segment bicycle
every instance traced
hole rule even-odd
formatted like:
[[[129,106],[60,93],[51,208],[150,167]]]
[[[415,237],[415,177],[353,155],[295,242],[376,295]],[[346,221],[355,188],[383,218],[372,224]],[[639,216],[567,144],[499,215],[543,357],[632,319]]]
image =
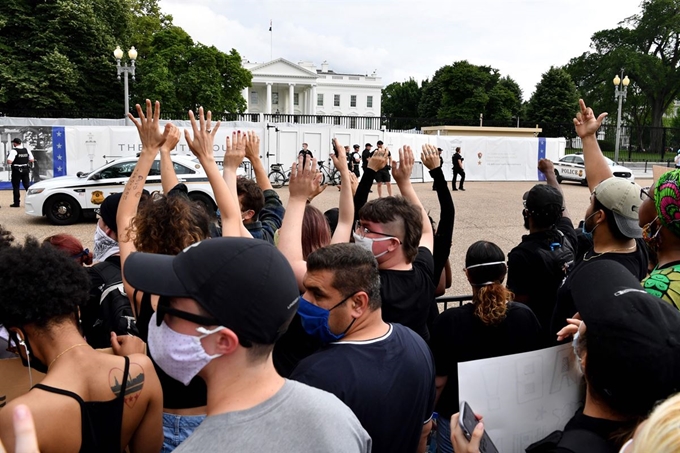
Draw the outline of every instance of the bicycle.
[[[270,182],[274,188],[280,188],[290,181],[290,170],[284,171],[282,164],[278,163],[270,165],[271,170],[268,176]],[[322,175],[321,185],[328,184],[335,186],[340,185],[341,181],[340,171],[334,167],[331,171],[330,164],[330,158],[328,168],[323,161],[319,161],[318,164],[319,170]]]
[[[280,188],[284,186],[290,179],[290,170],[284,171],[282,164],[278,163],[274,164],[271,164],[270,168],[271,170],[268,176],[270,182],[273,188]]]

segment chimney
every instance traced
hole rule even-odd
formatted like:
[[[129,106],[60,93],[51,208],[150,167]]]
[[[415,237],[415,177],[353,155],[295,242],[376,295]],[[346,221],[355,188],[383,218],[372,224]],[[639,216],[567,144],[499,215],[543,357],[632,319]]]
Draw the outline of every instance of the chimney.
[[[327,61],[325,59],[321,65],[321,72],[323,73],[327,73],[328,71],[328,66],[329,66]]]

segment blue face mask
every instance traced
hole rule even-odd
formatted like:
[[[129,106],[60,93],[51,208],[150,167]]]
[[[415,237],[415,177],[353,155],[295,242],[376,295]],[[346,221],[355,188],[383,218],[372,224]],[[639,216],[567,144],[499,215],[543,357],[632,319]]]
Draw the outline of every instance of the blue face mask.
[[[589,240],[590,241],[594,240],[593,239],[593,233],[599,224],[596,224],[594,228],[590,231],[587,231],[587,221],[596,214],[597,214],[598,210],[589,216],[584,220],[582,231],[583,236]]]
[[[331,332],[328,323],[329,316],[331,311],[346,302],[351,296],[350,295],[334,306],[329,310],[324,309],[313,304],[308,301],[301,296],[299,299],[298,313],[300,316],[303,328],[307,334],[318,339],[325,344],[337,341],[344,337],[347,332],[351,327],[356,319],[355,317],[345,331],[340,334],[335,334]]]

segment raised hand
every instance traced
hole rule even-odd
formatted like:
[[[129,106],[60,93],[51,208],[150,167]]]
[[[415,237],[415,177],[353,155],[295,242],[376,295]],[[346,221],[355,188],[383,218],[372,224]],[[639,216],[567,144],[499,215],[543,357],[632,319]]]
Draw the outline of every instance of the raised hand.
[[[146,113],[145,115],[140,105],[136,103],[136,109],[139,117],[137,120],[131,113],[127,113],[129,118],[137,128],[140,139],[142,143],[142,154],[148,153],[156,155],[166,139],[166,136],[161,132],[159,124],[160,112],[160,101],[156,101],[153,109],[151,102],[148,98],[146,101]]]
[[[307,159],[306,165],[303,165],[304,156],[298,156],[298,163],[291,166],[291,171],[289,185],[290,199],[303,199],[307,200],[318,191],[322,175],[317,169],[317,158]]]
[[[226,151],[224,157],[224,161],[223,165],[225,170],[231,170],[235,172],[236,170],[241,164],[246,155],[246,151],[248,139],[247,134],[240,131],[233,131],[231,139],[227,136],[226,143]]]
[[[168,153],[172,151],[176,147],[179,142],[181,137],[181,133],[180,129],[171,123],[167,123],[164,130],[165,141],[159,150],[163,153],[164,152]]]
[[[213,145],[215,135],[220,126],[221,122],[218,121],[214,128],[211,128],[212,116],[209,110],[207,114],[207,119],[204,115],[203,107],[200,107],[198,112],[199,118],[198,123],[195,117],[193,111],[189,111],[189,116],[191,123],[193,134],[193,140],[188,130],[184,130],[185,139],[191,151],[199,160],[204,159],[214,159]]]
[[[553,162],[548,159],[543,158],[538,161],[538,170],[542,172],[544,175],[553,174],[554,174],[554,166]]]
[[[387,165],[388,155],[386,149],[377,149],[374,153],[368,160],[368,167],[375,171],[378,171],[382,169]]]
[[[421,160],[424,165],[429,169],[427,170],[432,170],[440,166],[440,160],[438,150],[435,146],[428,144],[422,145]]]
[[[596,118],[591,108],[586,106],[583,99],[579,99],[580,112],[578,112],[573,120],[576,132],[581,139],[591,135],[595,135],[605,117],[609,114],[605,112],[602,113]]]
[[[335,152],[330,154],[332,160],[335,167],[342,173],[344,168],[349,171],[347,164],[347,158],[346,151],[343,146],[338,143],[337,139],[333,138],[332,141]]]
[[[399,149],[399,162],[392,166],[392,175],[397,183],[398,184],[401,182],[410,181],[410,178],[414,164],[414,158],[413,153],[410,147],[405,145],[404,147]]]
[[[245,157],[252,162],[260,159],[259,153],[260,149],[260,140],[258,135],[253,131],[247,131],[246,136]]]

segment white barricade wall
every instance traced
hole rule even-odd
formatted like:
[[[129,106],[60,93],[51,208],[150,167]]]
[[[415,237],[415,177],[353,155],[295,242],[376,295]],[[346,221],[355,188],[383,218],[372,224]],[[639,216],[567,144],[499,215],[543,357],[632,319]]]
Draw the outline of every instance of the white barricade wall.
[[[536,167],[539,158],[545,157],[555,161],[564,155],[566,143],[564,138],[522,138],[443,136],[389,132],[374,130],[349,129],[321,124],[229,122],[222,124],[217,133],[214,147],[217,160],[224,154],[226,137],[236,130],[257,132],[261,139],[261,154],[264,164],[281,163],[288,166],[294,161],[303,141],[319,160],[329,161],[330,141],[333,136],[343,145],[359,144],[362,151],[367,142],[375,148],[377,140],[383,140],[391,151],[394,161],[398,160],[398,149],[405,144],[412,147],[417,161],[420,161],[421,146],[427,143],[443,148],[444,170],[447,180],[452,178],[451,162],[455,147],[460,146],[468,181],[536,181],[542,179]],[[23,145],[34,153],[37,163],[32,176],[33,181],[59,176],[87,172],[120,157],[135,155],[142,149],[135,126],[125,126],[123,120],[77,120],[22,118],[0,118],[0,140],[3,146],[0,167],[0,188],[8,188],[11,174],[6,160],[11,148],[11,140],[17,136],[24,141]],[[414,181],[432,181],[426,169],[418,166],[414,172]],[[178,154],[190,154],[183,135],[175,151]],[[189,121],[174,121],[178,127],[190,129]]]

